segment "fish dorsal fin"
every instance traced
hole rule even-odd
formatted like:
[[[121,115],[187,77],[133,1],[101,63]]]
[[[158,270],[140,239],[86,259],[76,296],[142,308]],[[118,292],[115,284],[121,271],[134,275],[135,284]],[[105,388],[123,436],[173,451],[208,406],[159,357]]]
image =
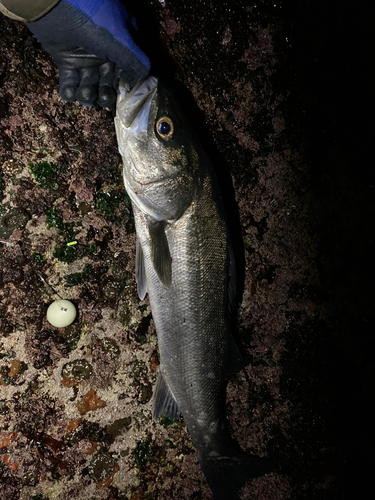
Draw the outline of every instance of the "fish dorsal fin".
[[[164,379],[163,375],[159,372],[154,391],[153,396],[153,402],[152,415],[155,420],[157,420],[161,417],[166,417],[171,418],[176,420],[179,417],[180,413],[177,403],[168,386]]]
[[[159,279],[165,286],[169,286],[171,284],[172,272],[172,262],[167,239],[165,232],[165,221],[156,221],[151,219],[148,226],[149,230],[150,253],[151,261]]]
[[[144,299],[148,291],[147,287],[147,283],[145,269],[144,259],[142,247],[138,237],[137,236],[136,245],[136,261],[135,268],[137,288],[138,293],[140,300]]]

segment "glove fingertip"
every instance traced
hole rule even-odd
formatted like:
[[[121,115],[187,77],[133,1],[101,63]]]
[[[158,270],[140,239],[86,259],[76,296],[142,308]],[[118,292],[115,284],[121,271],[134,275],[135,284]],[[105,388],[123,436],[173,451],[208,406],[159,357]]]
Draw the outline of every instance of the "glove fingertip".
[[[66,85],[68,86],[61,87],[59,92],[60,96],[64,101],[69,102],[73,102],[76,100],[76,96],[77,86]]]
[[[96,101],[98,96],[97,93],[95,86],[91,85],[83,85],[81,86],[80,86],[76,93],[76,100],[78,100],[80,104],[87,106],[92,106]]]
[[[104,108],[115,108],[116,103],[117,95],[116,91],[111,87],[104,85],[106,86],[100,86],[99,89],[99,97],[97,101],[98,105],[99,105]]]

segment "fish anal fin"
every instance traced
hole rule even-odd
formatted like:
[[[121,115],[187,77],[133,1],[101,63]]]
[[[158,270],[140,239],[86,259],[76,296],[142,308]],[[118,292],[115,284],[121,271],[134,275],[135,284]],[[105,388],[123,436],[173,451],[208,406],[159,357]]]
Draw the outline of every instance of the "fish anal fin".
[[[139,238],[137,238],[136,245],[136,259],[135,268],[137,288],[139,298],[142,300],[144,299],[148,291],[147,287],[147,283],[145,269],[144,259],[143,252]]]
[[[180,414],[180,412],[176,401],[164,379],[163,375],[159,372],[153,395],[153,402],[152,415],[155,420],[157,420],[161,417],[166,417],[171,418],[177,420]]]
[[[149,233],[150,251],[151,261],[156,273],[160,280],[165,286],[169,286],[171,284],[172,274],[172,262],[167,239],[165,232],[165,221],[156,221],[152,219],[148,225]]]

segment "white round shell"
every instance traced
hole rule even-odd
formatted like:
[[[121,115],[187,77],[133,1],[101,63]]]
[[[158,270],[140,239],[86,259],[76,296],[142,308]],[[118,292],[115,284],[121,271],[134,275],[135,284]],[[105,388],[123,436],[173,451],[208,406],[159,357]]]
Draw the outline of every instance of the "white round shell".
[[[47,319],[50,324],[56,327],[62,328],[67,326],[71,324],[74,320],[76,318],[77,312],[74,304],[67,300],[58,300],[50,304],[47,311]]]

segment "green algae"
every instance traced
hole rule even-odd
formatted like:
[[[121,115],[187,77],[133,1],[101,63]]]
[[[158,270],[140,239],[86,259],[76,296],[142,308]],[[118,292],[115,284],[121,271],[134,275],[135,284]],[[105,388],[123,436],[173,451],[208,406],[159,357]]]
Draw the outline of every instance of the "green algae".
[[[167,428],[179,420],[177,419],[178,420],[168,417],[160,417],[159,421],[161,425],[165,428]]]
[[[131,203],[130,199],[126,192],[123,188],[117,189],[109,189],[106,187],[97,191],[95,195],[95,208],[103,212],[108,220],[119,225],[124,222],[124,220],[133,218]]]
[[[75,246],[64,246],[56,248],[54,252],[53,251],[53,256],[62,262],[71,263],[78,259],[80,259],[88,255],[93,255],[96,251],[96,245],[94,244],[82,245],[84,244],[80,244]]]
[[[55,206],[45,211],[47,229],[54,228],[58,229],[63,239],[63,245],[56,248],[53,253],[54,257],[63,262],[70,263],[85,256],[93,254],[96,250],[96,244],[83,245],[75,241],[74,229],[76,224],[72,222],[64,222],[61,213]]]
[[[33,252],[31,256],[31,260],[35,265],[40,266],[44,263],[46,258],[45,255],[41,254],[37,252]]]
[[[69,286],[75,286],[83,283],[83,282],[91,280],[94,275],[94,271],[92,265],[90,264],[86,264],[82,272],[74,273],[70,274],[65,277],[66,284]]]
[[[71,263],[75,261],[77,259],[76,252],[75,248],[64,246],[66,247],[60,247],[55,249],[52,256],[63,262],[67,263]]]
[[[48,229],[52,228],[56,228],[63,234],[64,240],[68,243],[74,240],[74,230],[75,224],[70,222],[64,222],[62,216],[60,212],[55,206],[45,211],[46,219],[46,224]]]
[[[52,207],[52,208],[46,210],[45,214],[46,216],[46,224],[48,229],[52,228],[56,228],[62,231],[64,226],[63,219],[60,212],[56,207]]]
[[[134,455],[135,464],[140,468],[144,467],[147,462],[151,459],[153,455],[149,442],[147,440],[137,441],[136,447],[133,453]]]
[[[35,180],[39,186],[43,189],[56,189],[58,186],[57,179],[60,172],[58,167],[54,164],[45,161],[43,162],[30,163],[28,166],[33,175]]]

